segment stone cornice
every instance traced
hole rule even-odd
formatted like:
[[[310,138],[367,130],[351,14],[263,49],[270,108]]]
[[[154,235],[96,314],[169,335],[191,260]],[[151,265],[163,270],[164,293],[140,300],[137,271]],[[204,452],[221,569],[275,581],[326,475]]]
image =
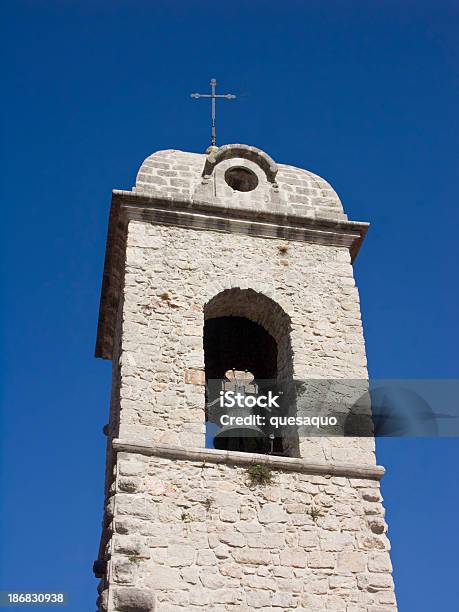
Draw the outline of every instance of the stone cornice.
[[[281,206],[272,210],[261,210],[257,208],[236,208],[197,200],[177,194],[171,197],[160,194],[146,194],[120,190],[113,190],[113,204],[118,205],[123,212],[126,219],[146,220],[153,223],[222,232],[247,234],[253,236],[310,242],[332,246],[344,246],[350,249],[352,259],[355,259],[370,223],[307,217],[284,212]]]
[[[155,224],[181,227],[189,229],[241,234],[266,238],[274,238],[348,248],[354,261],[369,226],[369,223],[313,218],[283,212],[281,206],[272,210],[260,211],[261,209],[228,207],[214,203],[196,201],[178,194],[168,198],[165,194],[150,195],[114,189],[112,200],[107,241],[96,347],[96,356],[111,359],[114,327],[123,275],[124,253],[127,225],[130,220],[141,220]]]
[[[144,442],[140,443],[121,439],[113,439],[112,444],[113,449],[118,452],[127,452],[170,459],[232,465],[249,466],[255,464],[267,465],[270,469],[297,472],[313,475],[325,475],[361,479],[380,480],[386,471],[382,466],[339,464],[311,463],[305,459],[288,457],[283,457],[260,454],[200,448],[186,448],[169,445]]]

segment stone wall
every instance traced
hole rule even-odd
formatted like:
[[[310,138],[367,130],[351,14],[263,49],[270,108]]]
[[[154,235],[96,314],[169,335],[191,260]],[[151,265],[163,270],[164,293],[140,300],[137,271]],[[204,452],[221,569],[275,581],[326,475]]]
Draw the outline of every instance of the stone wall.
[[[357,290],[354,283],[349,253],[346,248],[187,229],[130,221],[128,229],[121,338],[121,367],[119,437],[190,446],[203,446],[204,398],[203,378],[204,360],[202,339],[205,307],[215,296],[231,288],[250,289],[270,299],[290,322],[290,344],[293,362],[293,375],[298,379],[367,378],[365,352]],[[302,441],[301,455],[313,461],[342,461],[375,464],[374,445],[371,439],[316,438]]]
[[[344,612],[386,612],[396,610],[384,516],[378,481],[332,476],[317,476],[294,472],[274,471],[272,485],[251,485],[246,467],[215,464],[203,461],[186,461],[119,452],[113,496],[110,503],[114,534],[108,546],[111,557],[108,570],[110,587],[102,596],[110,612],[150,611],[169,612],[210,610],[216,612],[260,610],[264,612],[333,610]]]

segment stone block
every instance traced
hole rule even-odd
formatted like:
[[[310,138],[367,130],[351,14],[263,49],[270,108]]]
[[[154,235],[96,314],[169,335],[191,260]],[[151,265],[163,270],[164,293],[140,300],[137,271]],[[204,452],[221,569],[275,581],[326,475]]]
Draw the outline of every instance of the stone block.
[[[209,591],[201,586],[197,586],[191,588],[189,592],[189,602],[191,605],[202,606],[208,606],[211,599]]]
[[[149,587],[154,590],[174,590],[178,588],[181,583],[180,572],[176,569],[163,566],[155,566],[150,568],[144,579],[148,584]]]
[[[126,535],[116,534],[114,537],[114,550],[118,553],[125,555],[134,556],[148,557],[149,555],[148,551],[142,540],[139,536],[131,535]]]
[[[215,566],[217,562],[217,559],[215,554],[212,550],[207,549],[203,550],[199,550],[197,554],[197,559],[196,561],[197,565],[210,566]]]
[[[359,588],[367,591],[373,593],[383,590],[393,589],[393,580],[391,574],[387,573],[371,573],[367,574],[358,575],[357,580]]]
[[[324,552],[309,552],[308,555],[307,564],[309,568],[314,568],[318,569],[327,568],[335,568],[335,557],[332,553]]]
[[[171,567],[178,567],[189,566],[194,563],[195,555],[195,550],[193,547],[179,544],[168,546],[167,551],[167,564]]]
[[[218,573],[215,567],[211,568],[203,567],[199,573],[200,580],[204,587],[208,589],[220,589],[228,586],[229,582],[227,577],[225,577]]]
[[[343,533],[334,532],[330,532],[320,537],[320,547],[323,551],[327,551],[336,552],[346,550],[350,550],[355,548],[355,538],[351,533],[347,532]]]
[[[117,481],[119,491],[129,493],[133,493],[139,490],[141,486],[141,482],[140,478],[130,477],[126,477],[120,476]]]
[[[145,467],[143,462],[139,461],[135,458],[127,460],[118,460],[118,471],[120,475],[125,476],[139,476],[143,475]]]
[[[307,531],[309,532],[304,532],[300,533],[299,538],[299,547],[304,549],[308,551],[311,550],[317,550],[319,547],[319,538],[317,534],[311,531]]]
[[[241,533],[234,531],[230,532],[226,532],[218,534],[219,541],[231,547],[242,547],[246,545],[246,538]]]
[[[283,592],[275,592],[272,596],[271,602],[271,606],[285,609],[292,608],[296,608],[297,604],[298,604],[299,598],[292,594]]]
[[[277,504],[273,503],[267,503],[259,510],[258,515],[259,521],[262,523],[266,523],[287,522],[287,516],[283,509]]]
[[[369,526],[372,533],[379,535],[385,533],[386,529],[386,525],[385,520],[380,517],[373,517],[369,519],[368,520],[368,526]]]
[[[365,571],[366,567],[366,556],[364,553],[356,552],[342,552],[337,554],[337,566],[339,571],[357,573]]]
[[[389,554],[390,553],[385,552],[381,553],[370,553],[368,557],[368,567],[369,571],[374,572],[392,572],[392,565]]]
[[[270,591],[262,590],[251,590],[247,592],[247,603],[250,609],[256,609],[265,608],[271,604],[272,593]]]
[[[239,518],[239,514],[237,510],[234,508],[222,508],[220,511],[220,520],[224,522],[228,522],[232,523],[237,522]]]
[[[236,562],[246,564],[259,565],[263,565],[271,563],[271,556],[269,551],[256,549],[246,548],[240,548],[232,550],[232,555]]]
[[[289,567],[305,568],[307,563],[307,553],[303,550],[299,549],[293,550],[287,550],[281,551],[280,555],[280,559],[281,565]]]
[[[112,563],[112,567],[114,578],[117,583],[124,584],[133,584],[135,575],[136,563],[135,561],[124,557],[116,558]]]
[[[205,373],[203,370],[193,369],[185,369],[185,377],[184,379],[186,384],[190,384],[202,386],[205,385]]]
[[[150,590],[145,589],[122,587],[115,588],[114,597],[114,602],[117,612],[154,612],[155,606],[154,594]]]
[[[195,567],[184,567],[181,571],[181,576],[184,581],[191,584],[197,584],[199,581],[199,573],[197,568]]]
[[[285,544],[285,536],[280,533],[272,533],[268,534],[264,533],[249,533],[243,538],[248,546],[252,548],[269,549],[273,549],[282,548]]]

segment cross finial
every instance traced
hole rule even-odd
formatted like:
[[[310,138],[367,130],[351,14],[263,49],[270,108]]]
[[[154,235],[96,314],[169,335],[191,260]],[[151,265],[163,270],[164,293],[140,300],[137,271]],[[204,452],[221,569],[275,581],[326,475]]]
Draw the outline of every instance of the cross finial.
[[[201,98],[211,98],[212,124],[212,137],[211,142],[213,147],[217,146],[216,145],[216,129],[215,125],[216,105],[216,98],[236,99],[236,95],[230,94],[216,94],[216,86],[217,82],[215,78],[210,80],[211,90],[211,94],[206,94],[192,93],[191,97],[196,99]]]

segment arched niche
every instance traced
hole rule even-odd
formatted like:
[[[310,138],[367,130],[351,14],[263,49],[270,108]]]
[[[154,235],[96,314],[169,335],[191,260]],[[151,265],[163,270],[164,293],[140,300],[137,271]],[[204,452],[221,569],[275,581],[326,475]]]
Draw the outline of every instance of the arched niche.
[[[290,318],[276,302],[263,294],[250,289],[231,288],[223,291],[212,298],[204,307],[204,347],[207,399],[215,402],[216,395],[215,386],[222,382],[226,371],[231,369],[251,371],[261,389],[282,389],[284,406],[288,405],[289,415],[294,407],[293,358],[290,336],[291,329]],[[267,448],[267,452],[293,456],[297,456],[298,448],[298,437],[294,430],[283,430]],[[253,444],[236,444],[225,449],[250,452],[262,452]],[[265,434],[272,433],[271,428],[265,427]],[[213,384],[211,396],[209,398],[209,386]]]

